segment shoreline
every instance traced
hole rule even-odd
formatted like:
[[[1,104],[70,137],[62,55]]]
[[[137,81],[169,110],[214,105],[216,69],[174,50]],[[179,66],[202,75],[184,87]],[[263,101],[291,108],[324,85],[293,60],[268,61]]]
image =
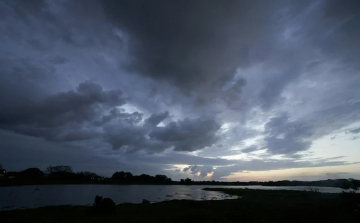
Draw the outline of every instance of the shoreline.
[[[317,221],[322,222],[356,222],[360,217],[360,194],[333,194],[312,192],[281,190],[264,190],[242,189],[212,188],[207,190],[220,191],[227,194],[241,196],[239,199],[194,201],[190,200],[177,200],[165,201],[148,204],[134,204],[128,203],[116,205],[115,212],[110,214],[93,214],[91,206],[50,206],[31,209],[4,210],[0,212],[0,219],[4,222],[89,222],[174,222],[287,222],[290,220],[296,222],[313,222]]]

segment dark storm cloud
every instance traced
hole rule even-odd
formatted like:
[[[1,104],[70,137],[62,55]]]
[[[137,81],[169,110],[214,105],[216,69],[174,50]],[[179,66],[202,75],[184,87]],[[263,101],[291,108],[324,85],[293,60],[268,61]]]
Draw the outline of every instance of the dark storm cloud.
[[[149,118],[145,120],[146,124],[152,126],[156,127],[159,124],[164,120],[167,118],[169,118],[169,112],[167,111],[162,113],[156,114],[152,114]]]
[[[286,86],[292,81],[297,78],[298,74],[299,75],[295,69],[285,69],[281,71],[278,71],[278,73],[274,73],[268,76],[264,77],[264,81],[266,84],[262,90],[261,91],[259,96],[260,102],[259,102],[264,110],[267,110],[271,108],[274,104],[281,103],[282,101],[281,94]]]
[[[44,170],[50,165],[68,165],[73,167],[75,171],[89,171],[110,176],[117,169],[125,169],[125,166],[113,157],[105,157],[98,154],[94,151],[89,150],[89,146],[82,147],[78,146],[72,146],[68,144],[61,144],[43,140],[39,138],[31,137],[9,132],[8,131],[0,130],[0,143],[1,153],[0,162],[4,165],[6,169],[13,171],[20,171],[30,167],[30,166],[37,167]]]
[[[19,94],[14,98],[4,97],[12,91],[3,91],[7,94],[1,95],[5,98],[0,105],[0,128],[22,134],[46,139],[51,141],[66,142],[89,140],[102,138],[115,149],[122,149],[128,152],[143,150],[150,152],[161,152],[171,147],[176,150],[191,151],[198,150],[211,145],[217,140],[216,133],[219,128],[219,124],[211,118],[187,119],[171,122],[162,127],[156,126],[167,119],[171,119],[168,111],[150,115],[145,121],[142,113],[138,112],[129,113],[118,107],[125,104],[126,100],[121,90],[105,90],[98,84],[88,81],[79,84],[76,90],[58,93],[47,96],[39,96],[39,98],[28,98],[26,94]],[[26,71],[31,74],[39,75],[39,79],[45,75],[47,70],[25,69],[13,68],[3,71],[9,77],[16,71],[25,80]],[[24,83],[26,87],[32,85]]]
[[[327,33],[319,34],[317,41],[322,48],[324,52],[334,57],[343,56],[339,59],[344,63],[353,66],[360,70],[360,66],[358,62],[360,58],[360,42],[358,41],[360,38],[360,32],[359,28],[360,18],[360,2],[356,0],[342,1],[330,0],[324,2],[324,6],[323,17],[325,19],[325,23],[330,29]],[[323,41],[324,34],[327,35],[326,41]]]
[[[35,136],[52,140],[68,141],[86,139],[90,138],[95,135],[94,129],[88,129],[82,125],[86,122],[93,122],[104,111],[115,106],[120,106],[126,103],[121,91],[117,90],[105,91],[97,84],[90,82],[86,82],[79,84],[75,91],[71,91],[55,94],[36,101],[28,99],[23,103],[19,104],[3,103],[0,104],[0,128],[10,130],[27,135]],[[77,130],[73,132],[74,128]]]
[[[98,109],[102,108],[102,106],[107,107],[119,106],[125,104],[125,101],[121,91],[103,91],[102,87],[94,83],[88,82],[80,83],[75,92],[71,91],[64,93],[59,93],[48,97],[40,101],[30,102],[23,106],[12,107],[6,104],[1,105],[0,123],[5,126],[19,125],[21,124],[28,125],[26,124],[35,125],[41,127],[56,127],[64,125],[70,122],[75,122],[80,123],[92,119]]]
[[[321,65],[327,64],[329,60],[336,61],[340,63],[338,67],[330,72],[344,71],[340,74],[353,79],[356,86],[359,84],[358,79],[352,77],[359,74],[360,46],[358,39],[360,38],[360,32],[358,28],[360,21],[360,6],[359,1],[354,0],[344,1],[335,1],[301,1],[301,3],[295,1],[282,4],[284,10],[281,18],[278,23],[280,32],[275,33],[275,38],[270,35],[265,43],[259,41],[257,46],[253,46],[252,51],[257,53],[254,60],[262,63],[268,69],[264,71],[267,74],[262,77],[263,86],[259,89],[258,99],[257,104],[261,105],[263,110],[268,110],[273,109],[280,104],[284,103],[285,99],[282,94],[287,87],[292,84],[310,77],[304,77],[306,67],[316,75],[322,70],[315,68]],[[285,20],[287,21],[283,24],[279,22]],[[291,44],[289,47],[282,44]],[[355,88],[354,86],[348,88]]]
[[[224,100],[229,108],[237,110],[241,105],[240,102],[240,99],[243,87],[246,85],[246,80],[242,78],[233,83],[224,93],[223,96]]]
[[[140,163],[149,163],[156,164],[160,163],[172,165],[181,164],[193,166],[195,165],[218,166],[223,166],[230,165],[238,161],[224,159],[220,158],[210,158],[192,155],[191,154],[174,152],[169,152],[171,153],[160,153],[149,156],[134,154],[129,154],[126,158],[128,161],[135,160]]]
[[[344,165],[348,162],[330,160],[316,161],[301,161],[317,149],[314,140],[345,127],[354,134],[360,131],[347,127],[359,120],[359,38],[359,1],[246,1],[126,1],[66,1],[1,1],[0,6],[0,128],[17,133],[17,137],[2,136],[9,148],[1,149],[2,157],[10,154],[14,162],[31,162],[27,146],[36,153],[35,161],[45,163],[48,156],[54,164],[83,162],[106,166],[109,160],[116,159],[113,166],[124,161],[118,168],[138,169],[139,173],[148,173],[178,165],[189,165],[188,171],[181,174],[200,174],[202,178],[213,170],[215,179],[239,171],[257,171],[289,168]],[[264,160],[227,160],[220,157],[242,154],[249,159],[258,158]],[[81,159],[82,154],[104,157],[98,162],[91,158]],[[286,160],[271,160],[272,155],[285,155]],[[67,146],[76,152],[69,161],[66,154],[71,154]],[[35,148],[49,145],[49,153]],[[267,153],[259,155],[253,152],[265,149]],[[18,140],[20,145],[11,147]],[[25,138],[32,135],[32,141]]]
[[[153,146],[155,145],[150,145],[151,141],[148,140],[146,136],[147,135],[147,131],[140,126],[128,125],[126,126],[115,126],[108,128],[106,128],[106,140],[111,144],[113,149],[117,150],[118,149],[126,150],[129,154],[129,152],[133,152],[144,149],[150,149],[148,150],[154,149]],[[166,148],[156,148],[164,150]]]
[[[38,67],[33,64],[27,60],[21,59],[4,59],[0,58],[0,103],[4,106],[19,106],[29,100],[29,97],[38,97],[41,90],[38,85],[46,82],[47,77],[52,76],[53,72],[52,67]]]
[[[216,132],[220,129],[220,125],[214,120],[210,118],[200,118],[191,120],[186,118],[186,119],[176,122],[171,122],[167,125],[163,127],[158,127],[153,130],[149,135],[150,139],[164,142],[169,143],[174,146],[174,151],[194,151],[199,150],[205,147],[212,146],[218,139]]]
[[[308,139],[313,133],[313,129],[309,126],[289,120],[288,114],[284,113],[271,119],[265,126],[265,131],[267,135],[265,139],[267,151],[272,154],[293,154],[299,152],[304,151],[310,148],[311,143]]]
[[[71,34],[67,28],[67,27],[62,25],[60,20],[59,20],[49,11],[49,2],[42,0],[36,0],[34,1],[21,1],[17,2],[11,1],[4,1],[0,6],[1,11],[0,15],[4,23],[4,37],[15,38],[19,42],[30,45],[32,49],[44,52],[50,48],[52,48],[55,42],[48,41],[50,39],[60,41],[65,41]],[[25,30],[34,27],[34,30],[39,31],[39,22],[45,27],[52,30],[47,36],[36,36],[36,33],[32,33],[33,35],[27,35],[18,28],[21,27]],[[11,52],[11,48],[9,49],[5,46],[4,50],[10,52]]]
[[[107,114],[104,114],[102,115],[100,120],[95,121],[95,123],[97,126],[101,126],[109,122],[115,122],[119,121],[119,122],[128,124],[133,125],[139,123],[143,118],[143,114],[138,112],[128,113],[126,113],[124,109],[115,107],[117,108],[111,108]]]
[[[37,16],[42,16],[43,19],[53,20],[54,18],[51,16],[52,15],[45,10],[46,6],[46,1],[42,0],[35,0],[30,2],[22,0],[18,2],[10,1],[3,3],[1,9],[4,10],[2,14],[4,18],[7,13],[13,13],[19,19],[24,20],[28,20],[35,14],[37,14]],[[6,9],[8,10],[5,14]]]
[[[360,111],[360,102],[351,102],[351,100],[347,101],[344,100],[339,103],[335,105],[331,105],[324,109],[314,112],[303,120],[306,126],[311,126],[316,134],[313,136],[320,137],[329,134],[335,131],[345,127],[353,123],[358,121],[360,117],[359,111]],[[354,97],[352,94],[350,97]],[[329,100],[333,102],[333,99]]]
[[[215,120],[208,118],[189,119],[187,118],[183,120],[173,121],[162,127],[155,127],[161,121],[168,117],[168,112],[162,112],[164,113],[154,114],[147,119],[143,125],[112,125],[106,128],[107,141],[112,145],[113,149],[122,149],[128,152],[134,152],[140,150],[145,150],[149,152],[163,152],[165,149],[172,148],[176,151],[196,151],[212,145],[219,139],[216,135],[219,128],[218,124]]]
[[[208,94],[216,94],[223,85],[232,78],[236,68],[241,65],[248,65],[249,46],[255,43],[265,32],[264,28],[272,12],[270,8],[274,8],[274,2],[264,1],[162,1],[102,1],[105,11],[112,22],[122,30],[129,34],[130,38],[129,42],[131,61],[127,68],[155,79],[165,80],[181,88],[186,92],[193,91],[204,91]]]
[[[15,104],[19,104],[27,103],[26,100],[36,100],[40,98],[45,94],[52,90],[56,90],[63,82],[56,75],[56,63],[65,62],[65,58],[57,56],[49,56],[42,59],[38,58],[25,57],[19,58],[11,56],[6,57],[4,52],[0,57],[0,103],[4,105],[14,106]],[[49,89],[50,87],[54,87],[54,89]]]

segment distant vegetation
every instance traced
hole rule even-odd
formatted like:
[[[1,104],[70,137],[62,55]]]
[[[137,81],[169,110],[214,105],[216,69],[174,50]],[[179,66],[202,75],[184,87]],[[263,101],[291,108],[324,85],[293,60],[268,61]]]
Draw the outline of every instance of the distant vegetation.
[[[109,178],[103,177],[96,174],[88,171],[75,173],[70,166],[58,165],[60,166],[49,166],[44,172],[37,168],[29,168],[25,170],[18,172],[13,171],[7,172],[1,165],[0,174],[0,186],[22,185],[35,184],[172,184],[173,182],[171,179],[164,175],[160,175],[152,176],[144,174],[137,176],[129,172],[116,172]]]
[[[349,179],[348,181],[343,184],[341,188],[346,189],[344,190],[352,189],[352,192],[355,192],[360,189],[360,181],[358,180],[353,179]]]
[[[230,185],[247,186],[251,185],[274,186],[308,186],[331,187],[336,187],[345,189],[358,190],[360,187],[360,181],[353,179],[344,179],[312,181],[288,181],[290,180],[261,182],[262,181],[239,182],[205,181],[194,181],[189,178],[183,179],[179,181],[174,181],[170,178],[164,175],[157,175],[153,176],[145,174],[135,175],[129,172],[119,171],[115,172],[110,178],[97,175],[98,174],[86,171],[84,172],[74,172],[70,166],[59,165],[57,166],[49,166],[44,172],[37,168],[29,168],[19,172],[11,171],[7,172],[0,163],[0,186],[26,185],[43,184],[164,184],[169,185],[173,184],[178,185]]]

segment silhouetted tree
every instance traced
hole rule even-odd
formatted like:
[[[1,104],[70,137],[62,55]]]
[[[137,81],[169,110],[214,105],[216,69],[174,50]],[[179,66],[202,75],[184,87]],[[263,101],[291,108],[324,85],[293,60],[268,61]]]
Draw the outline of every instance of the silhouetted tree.
[[[19,173],[19,177],[29,179],[39,179],[43,177],[44,175],[44,174],[40,169],[36,168],[27,168],[29,169],[24,170]]]
[[[172,180],[165,175],[161,175],[151,176],[146,174],[142,174],[139,176],[135,176],[131,173],[130,172],[126,172],[120,171],[121,172],[116,172],[112,175],[111,180],[116,181],[120,183],[133,183],[152,184],[168,184],[172,183]]]
[[[190,178],[185,178],[187,179],[181,179],[180,182],[182,184],[187,184],[188,185],[194,183]]]
[[[100,176],[99,176],[95,173],[90,172],[86,171],[82,172],[78,172],[76,175],[76,178],[80,180],[97,180],[101,178]]]
[[[71,180],[76,179],[76,175],[73,172],[72,168],[70,166],[66,166],[60,165],[58,166],[50,166],[47,168],[47,172],[49,173],[48,177],[51,179],[64,180]]]
[[[133,180],[133,176],[132,173],[128,172],[127,172],[119,171],[121,172],[116,172],[112,175],[111,179],[114,180],[122,182],[131,182]]]
[[[191,184],[192,182],[193,181],[189,178],[186,178],[185,180],[185,184]]]
[[[170,183],[172,182],[171,178],[169,178],[165,175],[156,175],[155,178],[156,183],[164,184],[166,183]]]
[[[356,180],[351,178],[346,182],[344,182],[341,188],[346,190],[351,189],[354,191],[356,191],[360,189],[360,181],[358,180]]]
[[[146,174],[142,174],[139,176],[139,180],[142,182],[147,182],[151,181],[151,176]]]
[[[126,172],[124,177],[125,177],[126,180],[131,181],[133,177],[132,173],[130,172]]]
[[[123,181],[125,178],[125,172],[121,171],[120,172],[116,172],[112,175],[111,179],[114,180]]]

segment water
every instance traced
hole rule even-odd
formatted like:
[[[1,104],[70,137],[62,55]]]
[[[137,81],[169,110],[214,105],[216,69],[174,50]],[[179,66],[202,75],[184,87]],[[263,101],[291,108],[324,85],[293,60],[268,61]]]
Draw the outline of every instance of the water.
[[[200,190],[205,187],[216,188],[240,188],[263,189],[275,189],[298,190],[308,190],[310,187],[281,187],[259,186],[215,186],[194,185],[190,186],[180,185],[40,185],[38,186],[32,185],[30,186],[4,187],[0,187],[0,210],[22,209],[58,205],[91,205],[94,201],[95,196],[98,195],[105,197],[110,197],[116,204],[125,203],[141,203],[144,198],[153,202],[157,202],[167,200],[179,199],[198,200],[211,200],[234,199],[238,196],[232,196],[219,192]],[[318,188],[320,192],[329,193],[338,193],[343,190],[339,188],[323,187],[311,187]]]

